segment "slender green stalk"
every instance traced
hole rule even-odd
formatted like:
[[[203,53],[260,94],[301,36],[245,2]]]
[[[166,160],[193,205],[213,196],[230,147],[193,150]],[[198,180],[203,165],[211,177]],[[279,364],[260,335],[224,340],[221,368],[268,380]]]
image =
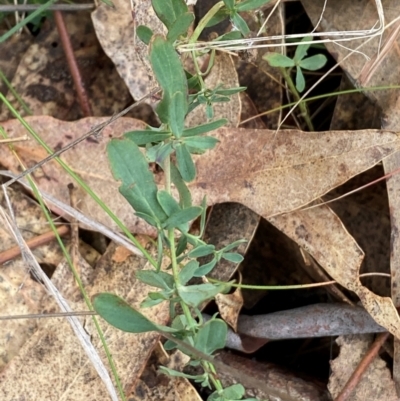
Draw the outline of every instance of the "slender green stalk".
[[[94,311],[94,310],[89,297],[85,290],[83,284],[75,267],[70,254],[66,248],[59,234],[52,218],[35,183],[28,173],[27,179],[32,191],[40,206],[53,232],[65,258],[82,295],[86,304],[90,311]],[[126,401],[126,399],[123,388],[112,357],[103,333],[96,316],[92,316],[93,321],[94,323],[107,358],[109,362],[112,373],[122,400]],[[6,133],[2,127],[0,127],[0,134],[7,139]],[[12,143],[9,146],[12,152],[15,153]]]
[[[289,89],[292,94],[297,101],[300,101],[301,98],[294,84],[289,72],[284,68],[280,68],[280,71],[282,75],[287,83],[289,87]],[[304,102],[300,102],[299,105],[303,117],[306,123],[309,130],[310,131],[314,131],[314,128],[311,120],[309,114],[306,104]]]
[[[214,5],[199,22],[196,28],[189,39],[188,43],[191,44],[195,43],[198,39],[202,32],[206,27],[209,22],[220,9],[224,6],[224,1],[220,1]]]
[[[376,91],[394,89],[400,89],[400,85],[393,85],[391,86],[381,86],[360,88],[356,88],[352,89],[333,92],[334,93],[323,94],[307,98],[302,100],[302,102],[310,102],[335,96],[346,95],[367,91]],[[247,119],[240,122],[240,125],[252,120],[252,119],[266,115],[285,109],[295,106],[299,103],[297,102],[293,102],[268,110],[257,115],[253,117]]]
[[[65,162],[58,157],[54,158],[66,172],[89,194],[95,202],[99,204],[102,208],[143,254],[155,268],[158,264],[146,250],[129,231],[127,228],[117,217],[111,210],[91,189]],[[49,154],[53,154],[53,151],[40,137],[26,121],[7,100],[1,92],[0,94],[0,98],[14,115],[35,139]]]
[[[19,103],[24,110],[28,115],[32,115],[32,113],[28,106],[27,105],[21,97],[15,90],[4,74],[0,68],[0,79],[2,79],[5,84],[14,97]]]

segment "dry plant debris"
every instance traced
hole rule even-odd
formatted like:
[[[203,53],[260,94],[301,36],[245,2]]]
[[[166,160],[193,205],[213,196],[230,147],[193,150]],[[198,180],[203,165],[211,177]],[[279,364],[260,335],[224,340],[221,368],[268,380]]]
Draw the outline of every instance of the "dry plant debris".
[[[386,130],[335,131],[310,133],[295,130],[237,129],[244,111],[255,109],[244,95],[238,94],[227,104],[217,104],[216,118],[228,118],[229,128],[219,129],[215,134],[220,142],[216,149],[196,159],[197,179],[190,184],[195,204],[206,194],[209,206],[225,202],[237,202],[249,208],[247,226],[238,231],[251,240],[261,217],[265,218],[305,250],[342,286],[356,293],[371,316],[395,336],[394,381],[400,383],[400,321],[395,307],[399,306],[398,278],[399,272],[397,222],[400,179],[394,176],[387,182],[391,209],[393,250],[391,256],[392,282],[392,299],[378,295],[360,283],[359,275],[364,253],[340,219],[326,206],[303,211],[298,209],[312,202],[317,202],[328,192],[382,161],[388,173],[399,166],[398,93],[394,91],[366,93],[380,105],[387,117],[382,121]],[[149,1],[138,2],[133,17],[128,2],[114,1],[115,9],[101,4],[92,15],[96,33],[104,50],[113,61],[127,88],[110,64],[101,71],[93,72],[93,66],[106,61],[91,30],[87,12],[84,25],[73,17],[67,17],[69,32],[75,44],[76,55],[90,86],[95,114],[105,116],[119,110],[130,101],[129,93],[139,99],[156,85],[147,58],[147,48],[133,34],[140,23],[150,25],[155,32],[163,32]],[[35,324],[28,323],[11,351],[1,349],[3,360],[9,360],[21,350],[2,373],[0,390],[6,400],[24,393],[29,399],[62,398],[78,400],[81,395],[105,398],[104,389],[86,378],[97,380],[94,372],[84,360],[68,327],[59,321],[39,324],[39,330],[25,344],[26,336],[35,330]],[[34,44],[13,38],[20,47],[29,49],[18,63],[16,51],[12,58],[12,67],[3,59],[1,64],[10,78],[16,90],[27,102],[36,116],[27,118],[29,123],[53,149],[59,149],[94,126],[104,121],[106,117],[77,120],[80,116],[63,61],[55,30],[46,25]],[[108,140],[145,125],[141,121],[125,118],[115,122],[102,132],[102,138],[86,141],[63,155],[63,159],[93,188],[131,230],[138,234],[154,235],[154,230],[133,215],[130,207],[118,192],[118,187],[109,170],[105,150]],[[158,337],[153,335],[141,340],[107,327],[114,355],[126,388],[136,400],[140,391],[147,392],[139,399],[158,399],[172,388],[160,389],[163,384],[151,369],[146,373],[144,365]],[[384,33],[382,51],[378,52],[380,38],[376,37],[360,49],[371,61],[358,52],[342,62],[342,67],[358,85],[397,84],[398,45],[398,26],[394,25]],[[360,24],[356,29],[367,29],[376,22],[375,2],[355,2],[343,5],[328,1],[322,16],[323,1],[301,1],[315,26],[322,30],[349,30],[356,19]],[[220,83],[233,87],[252,79],[251,70],[264,76],[253,81],[255,88],[264,78],[262,98],[267,97],[271,105],[280,104],[282,91],[269,77],[277,72],[262,64],[261,51],[256,57],[256,69],[236,60],[238,75],[230,54],[217,52],[214,67],[205,80],[212,87]],[[115,288],[131,302],[139,302],[141,288],[136,288],[132,273],[120,274],[121,264],[143,268],[143,262],[111,246],[97,266],[95,284],[88,287],[94,292]],[[26,269],[15,260],[1,271],[5,291],[12,293],[16,305],[10,303],[9,298],[0,301],[14,314],[40,309],[43,288],[26,276]],[[339,392],[365,350],[367,339],[339,338],[340,356],[333,364],[329,390],[333,396]],[[351,399],[395,400],[397,396],[388,370],[381,359],[377,359]],[[53,160],[33,173],[39,188],[68,203],[67,185],[71,180]],[[32,140],[14,146],[26,166],[32,166],[48,154]],[[116,229],[110,219],[82,191],[78,208],[86,215]],[[10,113],[2,108],[2,125],[10,138],[26,134],[16,120],[9,120]],[[0,146],[0,160],[4,168],[18,173],[20,167],[6,146]],[[389,24],[398,16],[397,2],[387,0],[384,5],[386,19]],[[64,360],[69,364],[62,367],[57,387],[48,381],[49,371]],[[335,44],[327,44],[328,51],[340,62],[350,51]],[[282,33],[281,19],[285,15],[279,7],[279,18],[275,14],[269,36]],[[301,394],[287,388],[291,380],[284,376],[271,380],[282,384],[291,399]],[[82,307],[76,290],[67,286],[64,290],[78,310]],[[229,264],[225,269],[220,265],[215,277],[229,279],[234,271]],[[42,261],[58,264],[61,256],[58,250],[52,258],[48,246]],[[205,121],[199,107],[187,120],[190,125]],[[60,264],[54,276],[71,280],[64,264]],[[310,388],[306,400],[322,399],[327,395]],[[144,358],[133,361],[123,352],[132,348]],[[39,358],[47,362],[41,377],[34,368]],[[265,119],[269,128],[276,128],[277,113]],[[238,312],[229,306],[227,311],[234,327]],[[18,218],[24,203],[19,201],[13,204]],[[74,360],[81,373],[66,371]],[[194,395],[179,393],[180,400],[193,399]],[[174,381],[175,390],[187,385]],[[16,290],[20,282],[24,282],[23,291]],[[68,387],[70,382],[80,383],[75,388]],[[226,226],[216,236],[223,237]],[[161,310],[162,320],[166,320],[166,312]],[[22,384],[18,389],[13,388],[16,381]],[[87,331],[93,330],[86,318]],[[253,98],[260,111],[262,104]],[[34,252],[40,260],[41,249]],[[358,41],[348,47],[358,47]],[[288,395],[282,392],[282,401]]]
[[[39,328],[21,349],[18,356],[11,361],[1,375],[0,392],[2,399],[11,400],[22,394],[28,399],[66,399],[70,400],[89,399],[107,399],[108,395],[94,368],[89,363],[65,319],[40,320]],[[90,295],[102,291],[113,291],[126,298],[133,304],[139,305],[147,292],[146,286],[135,279],[135,270],[146,268],[146,260],[133,256],[126,257],[123,262],[115,262],[117,249],[112,243],[96,265],[95,272],[81,259],[81,269],[88,274],[88,282],[93,276],[92,283],[85,287]],[[102,322],[103,329],[119,372],[126,393],[132,391],[159,337],[157,333],[147,333],[137,336],[122,332]],[[67,264],[61,263],[53,276],[54,281],[76,310],[84,309],[83,301]],[[89,317],[83,320],[84,327],[92,337],[92,341],[98,348],[103,358],[105,358],[91,318]],[[153,320],[165,325],[169,315],[162,305],[150,311]],[[50,312],[54,307],[50,298],[45,305]],[[135,351],[135,359],[127,350]],[[15,386],[16,381],[19,385]]]
[[[331,363],[332,373],[330,377],[328,388],[332,396],[336,398],[351,375],[372,343],[372,335],[351,335],[338,337],[336,341],[340,347],[340,355]],[[389,370],[385,362],[378,356],[370,365],[356,388],[348,399],[352,401],[363,401],[367,399],[378,401],[397,401],[398,399],[393,381]]]

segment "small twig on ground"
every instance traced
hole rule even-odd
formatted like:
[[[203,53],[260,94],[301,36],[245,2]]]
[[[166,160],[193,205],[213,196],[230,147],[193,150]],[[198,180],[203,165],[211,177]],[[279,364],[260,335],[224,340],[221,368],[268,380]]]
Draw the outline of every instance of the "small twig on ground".
[[[86,117],[92,116],[92,113],[88,95],[85,89],[85,86],[81,75],[79,69],[73,50],[72,46],[61,11],[54,11],[54,16],[57,28],[62,44],[64,52],[65,53],[68,65],[74,84],[75,88],[83,115]]]
[[[38,9],[42,4],[2,4],[0,7],[0,13],[25,12],[34,11]],[[63,11],[78,11],[91,10],[95,7],[94,3],[89,3],[87,4],[58,4],[50,5],[47,9],[52,11],[56,10]]]
[[[336,397],[335,401],[346,401],[355,388],[359,382],[362,376],[371,363],[377,355],[380,349],[387,339],[391,333],[386,332],[378,335],[376,339],[367,352],[343,388],[340,394]]]
[[[26,241],[28,247],[32,250],[55,239],[55,235],[52,230],[45,233],[37,236]],[[0,265],[6,262],[11,260],[20,255],[21,251],[19,246],[15,246],[5,251],[0,253]],[[57,228],[58,235],[62,236],[66,235],[69,231],[69,227],[66,225],[62,225]]]

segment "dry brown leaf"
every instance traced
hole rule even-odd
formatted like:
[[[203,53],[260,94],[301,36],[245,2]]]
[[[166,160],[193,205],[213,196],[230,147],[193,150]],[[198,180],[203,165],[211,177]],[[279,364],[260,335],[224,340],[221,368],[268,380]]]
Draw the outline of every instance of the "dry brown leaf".
[[[398,21],[388,28],[389,24],[398,18],[398,2],[394,0],[388,0],[381,3],[385,19],[385,31],[371,40],[364,39],[366,43],[359,49],[362,53],[358,52],[351,55],[347,60],[342,61],[349,53],[351,48],[359,48],[360,41],[346,42],[346,47],[331,42],[326,44],[327,48],[336,59],[341,62],[341,66],[347,73],[351,80],[361,87],[385,85],[389,86],[398,84],[398,72],[399,58],[398,49],[400,40],[399,31],[400,27]],[[319,29],[333,31],[368,29],[376,24],[377,19],[376,2],[353,2],[343,3],[308,0],[301,0],[311,20],[315,24],[320,20]],[[400,183],[398,176],[390,179],[387,183],[391,216],[392,229],[391,238],[391,255],[390,259],[392,280],[392,296],[395,306],[399,306],[398,288],[400,288],[399,252],[400,246],[397,223],[400,219],[400,210],[397,206],[397,195]],[[384,117],[380,122],[384,128],[398,130],[400,126],[399,105],[399,89],[393,89],[389,91],[381,91],[365,92],[365,96],[367,96],[382,109]],[[394,378],[400,394],[400,342],[394,341]],[[395,155],[384,160],[385,173],[389,173],[400,167],[399,157]]]
[[[109,138],[120,135],[135,128],[144,129],[144,123],[130,118],[116,121],[103,131],[103,139],[100,144],[92,141],[86,141],[65,154],[65,160],[91,187],[95,193],[99,194],[112,210],[118,215],[121,220],[126,222],[132,232],[155,234],[153,230],[144,222],[132,217],[132,210],[129,206],[121,197],[118,192],[118,186],[110,172],[107,158],[105,152],[105,144]],[[58,149],[66,145],[71,141],[92,128],[101,121],[105,121],[105,118],[90,118],[82,120],[82,124],[68,123],[53,119],[49,117],[26,118],[47,144],[54,149]],[[34,176],[42,190],[51,193],[69,205],[69,195],[67,186],[72,180],[60,167],[56,162],[52,161],[34,172]],[[82,190],[78,189],[79,208],[86,215],[104,223],[110,227],[116,228],[111,221],[93,201],[88,202],[87,197]],[[46,152],[32,139],[21,147],[15,147],[27,166],[31,166],[39,160],[46,156]],[[7,148],[3,146],[0,149],[0,156],[4,167],[15,172],[19,170],[17,162]],[[5,122],[4,127],[10,136],[13,136],[22,129],[17,123],[9,126]],[[61,215],[63,211],[58,211]]]
[[[359,86],[364,87],[368,86],[385,85],[398,85],[398,71],[397,67],[399,63],[398,47],[400,42],[398,23],[384,30],[382,35],[375,36],[372,40],[364,39],[365,44],[348,58],[342,62],[344,57],[350,53],[352,49],[358,48],[362,42],[358,40],[344,42],[345,46],[331,42],[325,43],[328,50],[346,72],[353,82],[356,81]],[[367,1],[351,2],[340,2],[317,0],[302,0],[303,5],[313,24],[320,20],[318,27],[320,31],[336,31],[369,30],[377,23],[378,17],[376,3]],[[393,89],[389,91],[377,91],[365,92],[366,95],[379,104],[389,120],[398,119],[398,109],[399,89]],[[398,0],[385,0],[382,4],[385,20],[386,27],[394,20],[398,18]],[[386,128],[398,129],[392,125]]]
[[[198,172],[196,180],[190,185],[195,203],[199,204],[205,194],[209,203],[234,202],[242,203],[265,218],[287,212],[307,204],[357,174],[371,167],[397,150],[400,144],[397,133],[389,131],[370,130],[356,131],[337,131],[309,133],[294,130],[282,131],[276,137],[274,130],[219,129],[212,133],[221,141],[214,150],[195,159]],[[111,176],[105,151],[107,140],[134,129],[143,129],[144,124],[134,119],[121,118],[103,131],[103,140],[99,144],[86,140],[71,151],[65,153],[62,157],[91,187],[128,227],[132,232],[155,234],[147,225],[135,217],[129,205],[118,192],[118,185]],[[52,148],[61,148],[106,118],[88,118],[73,122],[63,122],[47,117],[31,117],[26,120]],[[68,203],[67,185],[72,179],[52,160],[35,172],[34,176],[41,189]],[[82,192],[79,194],[81,211],[88,216],[96,219],[112,228],[117,228],[97,205]],[[29,167],[44,157],[44,151],[32,141],[15,145],[20,156]],[[18,166],[6,147],[0,147],[0,158],[7,169],[17,172]],[[25,132],[17,120],[11,120],[2,124],[10,138]]]
[[[100,3],[97,8],[92,14],[93,24],[98,38],[105,52],[114,63],[120,75],[123,79],[128,87],[134,99],[138,99],[146,95],[157,85],[147,59],[148,47],[136,37],[136,27],[140,25],[145,25],[152,29],[154,33],[166,33],[166,29],[157,17],[152,7],[150,0],[141,0],[135,4],[134,14],[131,9],[131,3],[123,0],[114,0],[112,8],[104,3]]]
[[[327,205],[322,205],[312,209],[297,211],[284,215],[272,217],[268,220],[312,255],[333,279],[346,288],[356,293],[366,309],[377,323],[384,327],[396,337],[400,339],[400,319],[390,298],[378,296],[362,286],[359,277],[359,270],[364,256],[363,252],[353,238],[347,231],[340,220]]]
[[[233,293],[229,294],[217,294],[215,298],[216,303],[222,319],[233,328],[235,332],[237,329],[237,324],[240,311],[243,305],[243,297],[240,288],[237,288]]]
[[[42,298],[46,293],[44,287],[32,278],[28,267],[20,256],[0,266],[0,305],[1,315],[9,315],[39,313],[43,310]],[[8,194],[17,216],[17,222],[25,239],[29,239],[49,230],[46,219],[37,203],[27,196],[18,188],[17,192],[10,188]],[[0,325],[0,371],[9,363],[23,345],[35,331],[37,326],[37,320],[11,320],[4,322]],[[39,258],[40,262],[49,264],[58,263],[62,260],[62,254],[57,244],[54,241],[34,249],[35,256]],[[4,225],[0,225],[0,251],[4,251],[16,245],[13,235],[6,229]],[[6,207],[2,190],[0,196],[1,207]]]
[[[236,203],[225,203],[223,204],[216,204],[211,211],[206,226],[204,236],[204,241],[215,246],[217,250],[221,249],[235,241],[242,239],[247,241],[238,246],[234,251],[239,253],[245,255],[257,228],[260,220],[259,216],[243,205]],[[224,259],[222,259],[209,274],[209,277],[223,281],[229,281],[240,266],[236,263],[230,262]],[[206,257],[200,260],[202,264],[212,260]]]
[[[340,348],[339,356],[331,362],[331,367],[332,371],[329,381],[328,388],[333,398],[336,398],[343,388],[371,345],[373,339],[372,335],[350,335],[338,337],[336,341]],[[349,401],[363,401],[367,400],[380,401],[398,401],[395,387],[390,372],[384,360],[377,356],[368,367],[366,371],[355,389],[347,399]]]
[[[282,104],[282,97],[283,87],[279,84],[282,78],[278,69],[270,66],[263,56],[270,50],[266,47],[264,48],[254,49],[256,53],[254,57],[247,58],[248,52],[239,53],[239,57],[234,58],[239,77],[240,85],[247,87],[246,92],[250,97],[259,113],[252,113],[252,116],[265,111],[279,108]],[[267,30],[261,33],[258,37],[263,37],[284,35],[284,5],[282,2],[271,16],[269,10],[264,11],[264,14],[251,12],[242,14],[252,32],[252,37],[256,35],[261,27],[262,19],[268,17],[268,26]],[[278,126],[281,116],[281,111],[278,110],[273,113],[269,113],[261,118],[269,129],[273,129]],[[284,51],[284,47],[275,46],[274,50],[279,53]],[[268,44],[272,44],[271,41],[266,40],[262,43]]]
[[[201,401],[202,399],[194,387],[186,378],[180,377],[174,377],[166,375],[157,370],[160,364],[174,370],[181,371],[191,358],[177,350],[170,356],[164,349],[160,341],[156,346],[151,357],[148,362],[138,382],[134,392],[129,395],[129,400],[134,401]]]
[[[232,58],[228,53],[222,52],[217,52],[214,60],[214,64],[209,74],[205,79],[205,84],[207,88],[212,89],[219,87],[225,89],[239,87],[239,80]],[[227,118],[228,122],[227,127],[237,127],[240,121],[241,111],[241,102],[239,93],[231,96],[228,102],[213,103],[214,116],[213,119]],[[185,121],[186,126],[191,127],[206,123],[207,122],[206,113],[206,106],[202,104],[189,113]]]
[[[86,356],[66,321],[48,319],[25,345],[18,356],[13,359],[1,376],[0,385],[0,394],[2,399],[9,400],[23,396],[29,400],[61,399],[73,401],[88,400],[105,400],[110,399],[93,366],[89,364]],[[149,356],[159,337],[158,333],[147,333],[134,335],[120,331],[101,321],[101,325],[119,374],[125,392],[130,393],[140,375]],[[113,292],[123,297],[131,304],[137,307],[147,294],[148,287],[135,279],[135,270],[146,268],[146,261],[130,255],[124,262],[117,263],[112,261],[116,245],[111,245],[96,267],[96,275],[93,285],[87,287],[89,295],[104,291]],[[69,300],[70,304],[78,310],[83,310],[83,303],[80,298],[68,267],[65,265],[56,271],[55,279],[73,301]],[[151,320],[164,325],[168,319],[168,312],[164,304],[145,312]],[[92,337],[92,341],[99,350],[101,356],[106,360],[91,318],[85,318],[84,327]]]
[[[353,176],[373,166],[381,159],[396,151],[399,143],[397,133],[377,130],[349,131],[336,131],[309,133],[293,130],[283,130],[276,136],[275,131],[261,130],[219,129],[213,134],[221,141],[207,156],[198,158],[196,164],[198,173],[196,179],[190,186],[197,201],[201,200],[200,189],[204,190],[211,204],[230,201],[242,203],[265,218],[287,212],[308,204],[333,188],[343,183]]]
[[[330,399],[326,391],[322,386],[312,382],[308,382],[295,376],[291,373],[283,370],[272,364],[268,363],[262,363],[230,353],[221,350],[216,358],[233,368],[264,382],[271,390],[270,394],[258,388],[246,388],[246,397],[256,397],[261,400],[292,401],[326,401]],[[224,388],[237,382],[236,380],[224,372],[218,372]]]

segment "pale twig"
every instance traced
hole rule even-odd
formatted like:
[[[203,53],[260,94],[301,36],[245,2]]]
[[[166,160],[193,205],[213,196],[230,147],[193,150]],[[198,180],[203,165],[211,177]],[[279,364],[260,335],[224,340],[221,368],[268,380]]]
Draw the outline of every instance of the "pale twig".
[[[5,185],[1,185],[9,212],[8,216],[3,208],[0,208],[0,215],[3,219],[4,223],[10,230],[13,234],[18,244],[21,248],[21,253],[24,259],[33,270],[32,271],[40,280],[51,295],[52,295],[62,311],[70,313],[72,311],[68,303],[44,272],[38,263],[32,252],[27,245],[20,232],[16,224],[12,207]],[[115,388],[107,371],[97,351],[91,342],[90,336],[87,334],[79,320],[74,316],[67,316],[66,318],[69,322],[76,335],[89,358],[107,389],[113,401],[118,401],[118,397]]]
[[[77,210],[57,199],[43,191],[40,191],[41,195],[46,202],[53,205],[61,211],[67,216],[75,218],[90,229],[101,233],[116,243],[125,247],[131,252],[136,255],[143,257],[143,255],[137,247],[135,247],[129,239],[121,234],[114,232],[104,225],[94,220],[89,218]],[[0,171],[0,175],[11,177],[30,191],[30,186],[24,179],[20,179],[14,174],[8,171]]]
[[[0,13],[24,12],[28,12],[37,10],[42,4],[0,4]],[[79,11],[90,10],[94,9],[94,3],[90,3],[88,4],[55,4],[51,5],[46,9],[52,11],[56,10],[63,11]]]
[[[14,138],[10,138],[0,139],[0,144],[11,143],[22,141],[26,141],[30,139],[27,135],[25,135],[20,137]]]

